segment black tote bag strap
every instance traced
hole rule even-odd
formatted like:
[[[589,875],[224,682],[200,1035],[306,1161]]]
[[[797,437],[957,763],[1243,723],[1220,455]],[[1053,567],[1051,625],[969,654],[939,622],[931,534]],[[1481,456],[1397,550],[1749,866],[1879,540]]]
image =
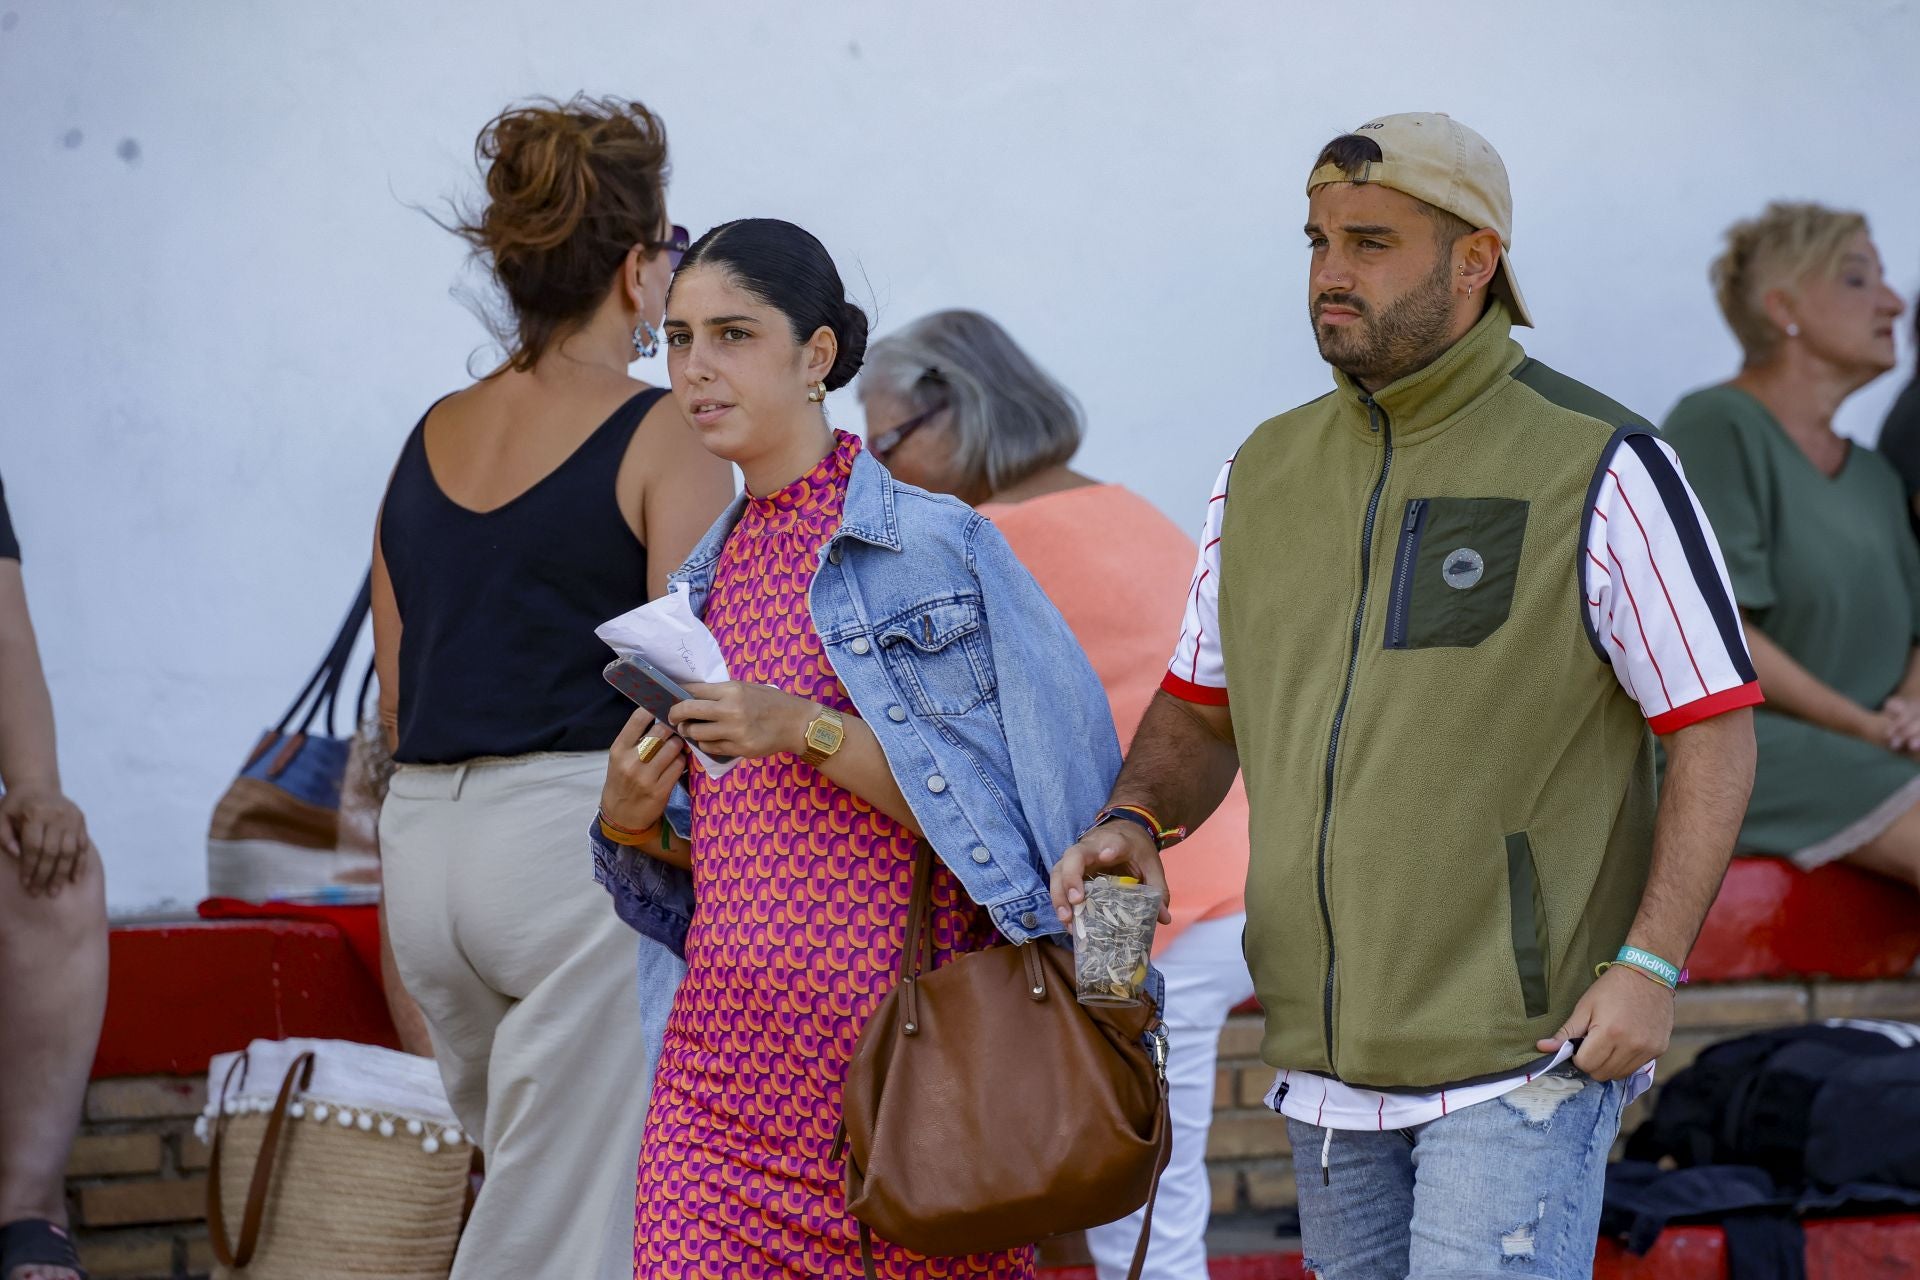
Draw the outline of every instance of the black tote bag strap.
[[[371,598],[371,569],[369,569],[349,610],[326,655],[301,692],[276,726],[275,735],[283,736],[299,721],[298,732],[307,734],[324,712],[327,735],[338,736],[335,726],[340,689],[353,651],[370,610]]]

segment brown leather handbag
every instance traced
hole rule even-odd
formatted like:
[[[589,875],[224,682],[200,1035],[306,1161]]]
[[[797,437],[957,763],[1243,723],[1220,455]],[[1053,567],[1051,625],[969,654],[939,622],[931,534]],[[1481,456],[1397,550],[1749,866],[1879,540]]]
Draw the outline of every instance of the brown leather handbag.
[[[1078,1004],[1071,951],[1043,940],[961,955],[934,969],[929,916],[934,854],[924,842],[917,853],[900,979],[863,1030],[846,1078],[837,1150],[845,1149],[846,1204],[859,1224],[865,1274],[875,1277],[871,1233],[926,1256],[951,1256],[996,1251],[1111,1222],[1147,1206],[1129,1280],[1137,1280],[1148,1246],[1154,1193],[1171,1149],[1163,1036],[1152,1003],[1112,1009]]]

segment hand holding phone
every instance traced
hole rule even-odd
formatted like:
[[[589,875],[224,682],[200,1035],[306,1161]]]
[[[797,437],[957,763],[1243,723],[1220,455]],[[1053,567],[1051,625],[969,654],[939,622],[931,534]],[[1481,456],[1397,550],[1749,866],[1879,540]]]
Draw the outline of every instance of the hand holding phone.
[[[694,697],[684,687],[643,658],[631,656],[611,662],[603,670],[604,677],[614,688],[654,716],[660,729],[668,729],[671,725],[669,714],[673,706]],[[708,752],[707,756],[717,762],[730,761],[734,757],[718,755]]]

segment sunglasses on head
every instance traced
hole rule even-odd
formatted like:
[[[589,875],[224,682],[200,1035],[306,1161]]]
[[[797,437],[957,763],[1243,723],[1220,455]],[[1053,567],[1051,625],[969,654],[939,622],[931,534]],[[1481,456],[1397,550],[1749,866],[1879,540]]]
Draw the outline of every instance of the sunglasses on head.
[[[690,232],[684,227],[678,224],[671,224],[668,239],[664,241],[649,242],[649,247],[666,252],[670,271],[677,271],[691,244]]]

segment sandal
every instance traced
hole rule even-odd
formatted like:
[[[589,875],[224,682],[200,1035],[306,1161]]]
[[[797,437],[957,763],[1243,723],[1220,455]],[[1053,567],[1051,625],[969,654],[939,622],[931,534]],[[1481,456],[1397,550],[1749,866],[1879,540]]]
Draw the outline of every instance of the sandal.
[[[17,1269],[34,1266],[69,1269],[81,1280],[88,1280],[88,1274],[80,1265],[79,1258],[68,1231],[47,1219],[29,1218],[15,1221],[0,1227],[0,1280],[10,1280]]]

